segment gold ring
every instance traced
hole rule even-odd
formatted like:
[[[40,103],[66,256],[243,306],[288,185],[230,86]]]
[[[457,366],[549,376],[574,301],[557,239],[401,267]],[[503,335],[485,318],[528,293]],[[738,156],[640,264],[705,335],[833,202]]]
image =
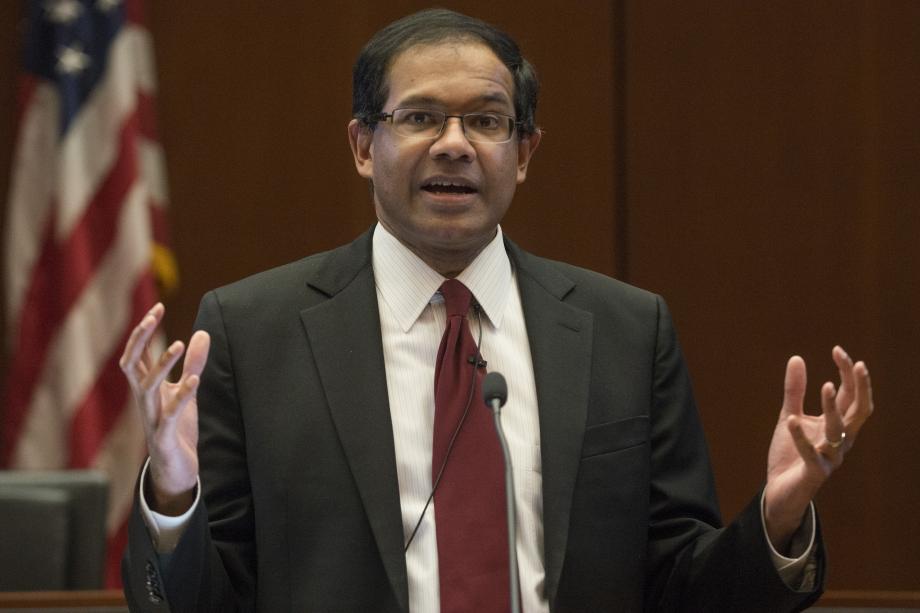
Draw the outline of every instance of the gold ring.
[[[826,438],[825,439],[826,444],[833,449],[836,449],[842,446],[846,439],[846,432],[842,432],[839,441],[831,441]]]

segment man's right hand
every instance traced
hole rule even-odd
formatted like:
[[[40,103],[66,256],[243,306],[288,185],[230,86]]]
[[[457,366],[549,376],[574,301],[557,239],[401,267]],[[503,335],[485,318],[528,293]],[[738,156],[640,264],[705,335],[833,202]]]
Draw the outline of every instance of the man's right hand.
[[[162,355],[157,357],[150,353],[149,343],[165,312],[164,306],[158,302],[144,317],[131,333],[120,361],[120,366],[129,383],[141,413],[150,460],[147,478],[147,501],[152,511],[167,515],[180,515],[190,508],[194,500],[199,468],[197,455],[198,421],[196,393],[209,350],[210,338],[205,331],[197,331],[191,337],[179,380],[173,383],[167,380],[168,374],[184,352],[184,344],[179,341],[173,342]]]

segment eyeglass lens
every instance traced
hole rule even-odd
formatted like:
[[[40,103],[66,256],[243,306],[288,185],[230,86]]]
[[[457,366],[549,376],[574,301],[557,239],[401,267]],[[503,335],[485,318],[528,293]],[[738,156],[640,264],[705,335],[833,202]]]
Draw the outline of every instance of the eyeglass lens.
[[[392,114],[392,124],[396,132],[404,136],[422,138],[437,138],[441,133],[448,117],[444,112],[422,109],[395,109]],[[514,123],[513,118],[497,113],[478,112],[465,114],[460,116],[466,137],[471,141],[484,142],[503,142],[509,140],[512,134]]]

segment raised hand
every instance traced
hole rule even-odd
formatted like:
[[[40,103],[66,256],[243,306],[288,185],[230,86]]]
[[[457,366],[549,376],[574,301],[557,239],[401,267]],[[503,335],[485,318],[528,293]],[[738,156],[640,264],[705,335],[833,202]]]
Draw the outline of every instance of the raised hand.
[[[854,363],[841,347],[835,346],[831,353],[840,375],[839,390],[829,381],[821,387],[822,415],[814,416],[804,414],[804,399],[807,379],[805,362],[798,356],[791,357],[786,368],[783,404],[769,450],[764,512],[767,531],[773,545],[782,552],[800,524],[809,503],[833,472],[842,465],[845,455],[852,447],[861,428],[873,411],[871,384],[867,367],[863,362]]]
[[[167,376],[184,352],[186,346],[180,341],[173,342],[161,356],[152,356],[149,343],[165,312],[164,306],[158,302],[144,317],[131,333],[120,361],[120,366],[129,383],[141,413],[150,461],[147,483],[147,500],[153,510],[168,515],[180,515],[192,505],[198,473],[198,423],[196,393],[209,350],[210,338],[206,332],[198,331],[191,337],[179,381],[169,383]]]

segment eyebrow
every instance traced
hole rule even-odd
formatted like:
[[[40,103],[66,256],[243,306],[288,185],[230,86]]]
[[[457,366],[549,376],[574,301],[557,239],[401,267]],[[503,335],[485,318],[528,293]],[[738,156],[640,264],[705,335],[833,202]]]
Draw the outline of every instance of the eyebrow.
[[[417,106],[443,107],[447,106],[442,99],[428,95],[415,95],[401,100],[396,104],[396,108],[407,108]],[[505,104],[512,104],[504,94],[496,93],[488,93],[475,98],[469,102],[482,104],[495,102]]]

